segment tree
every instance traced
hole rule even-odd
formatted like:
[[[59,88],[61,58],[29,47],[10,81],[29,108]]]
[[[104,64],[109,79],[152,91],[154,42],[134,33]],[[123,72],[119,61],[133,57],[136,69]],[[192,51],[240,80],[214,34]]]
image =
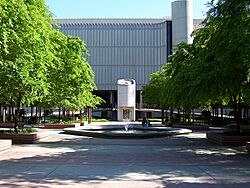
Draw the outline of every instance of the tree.
[[[203,85],[209,86],[209,90],[206,94],[211,96],[216,95],[216,100],[220,99],[225,101],[234,101],[235,117],[238,127],[238,131],[240,131],[241,105],[243,98],[247,98],[246,88],[249,87],[249,80],[248,75],[250,67],[250,47],[249,49],[250,43],[250,2],[247,0],[238,1],[228,0],[220,0],[215,4],[213,0],[210,4],[211,8],[205,21],[205,27],[198,32],[196,36],[203,36],[197,42],[202,43],[205,47],[200,50],[198,57],[200,61],[201,68],[207,68],[206,75],[206,80],[203,80]],[[204,36],[204,30],[209,30],[209,36]],[[198,87],[198,84],[193,86]],[[203,73],[202,69],[199,70]],[[197,76],[199,79],[201,76]]]
[[[48,85],[44,76],[46,73],[46,67],[50,64],[53,57],[53,53],[50,42],[48,39],[53,28],[51,24],[52,20],[45,5],[43,0],[31,1],[33,0],[15,0],[11,1],[5,0],[0,1],[0,10],[1,14],[0,23],[0,78],[1,81],[0,86],[0,91],[1,101],[17,107],[15,128],[17,133],[18,126],[17,128],[18,113],[22,103],[31,103],[37,95],[37,92],[41,96],[47,92]]]
[[[249,77],[250,67],[250,31],[250,0],[237,1],[231,0],[218,0],[218,2],[212,1],[210,4],[211,8],[204,23],[204,27],[194,32],[194,40],[193,44],[180,44],[177,50],[172,57],[173,60],[170,66],[171,71],[167,73],[168,79],[165,80],[164,89],[162,95],[167,96],[168,102],[173,104],[174,106],[179,105],[189,110],[204,104],[228,104],[233,100],[235,112],[235,118],[238,126],[238,131],[240,131],[241,104],[244,102],[249,104],[249,99],[250,81]]]
[[[54,42],[58,44],[57,49],[56,58],[53,63],[48,69],[48,82],[50,83],[49,92],[47,96],[43,100],[48,107],[53,107],[57,106],[66,108],[73,111],[82,109],[84,107],[91,106],[93,107],[98,104],[102,100],[100,98],[96,97],[91,92],[96,89],[94,81],[94,74],[90,66],[84,57],[88,54],[87,50],[83,41],[78,38],[79,37],[66,36],[61,33],[57,30],[56,34],[54,38]]]
[[[166,75],[164,69],[167,69],[168,67],[167,63],[166,66],[163,66],[162,70],[154,73],[152,74],[151,75],[149,83],[145,86],[143,87],[143,91],[142,93],[144,100],[145,103],[152,105],[156,105],[162,108],[162,124],[164,121],[164,109],[166,109],[169,105],[167,102],[165,94],[163,89],[165,83],[168,78],[167,73]]]
[[[153,73],[150,78],[150,82],[145,86],[143,88],[143,92],[142,94],[144,98],[144,102],[148,104],[162,106],[160,107],[165,107],[167,106],[165,102],[165,96],[163,90],[164,84],[167,78],[163,71],[159,71],[154,73]]]
[[[95,88],[93,71],[83,56],[87,52],[83,41],[78,38],[63,35],[55,25],[50,13],[45,5],[44,0],[0,0],[0,59],[0,102],[6,105],[16,106],[17,110],[15,117],[15,129],[18,133],[18,115],[22,104],[27,104],[36,103],[36,105],[49,107],[56,106],[63,106],[72,109],[79,109],[85,106],[92,106],[100,102],[99,98],[92,95],[92,92]]]

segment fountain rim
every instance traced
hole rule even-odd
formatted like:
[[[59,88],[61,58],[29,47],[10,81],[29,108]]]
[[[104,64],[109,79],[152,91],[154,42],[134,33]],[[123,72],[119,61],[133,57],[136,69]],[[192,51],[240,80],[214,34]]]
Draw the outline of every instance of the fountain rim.
[[[75,128],[67,128],[63,129],[64,133],[69,134],[92,137],[111,138],[147,138],[162,137],[178,135],[191,133],[192,131],[188,129],[179,128],[163,127],[144,127],[140,125],[134,125],[128,124],[129,128],[129,130],[134,130],[147,131],[149,132],[145,132],[135,133],[125,132],[124,126],[126,125],[113,125],[97,126],[91,127],[93,126],[87,126]],[[110,132],[113,130],[124,130],[124,132],[119,133],[117,132]]]

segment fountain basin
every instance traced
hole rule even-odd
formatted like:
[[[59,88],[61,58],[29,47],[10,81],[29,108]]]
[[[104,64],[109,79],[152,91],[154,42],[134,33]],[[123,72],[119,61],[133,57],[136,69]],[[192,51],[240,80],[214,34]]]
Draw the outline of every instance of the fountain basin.
[[[108,126],[94,127],[90,127],[78,128],[66,128],[62,130],[67,134],[70,134],[84,136],[94,137],[111,138],[148,138],[161,137],[192,133],[192,131],[188,129],[175,128],[157,127],[144,127],[136,125],[129,125],[127,131],[125,130],[124,125],[115,125],[111,126],[107,125]]]

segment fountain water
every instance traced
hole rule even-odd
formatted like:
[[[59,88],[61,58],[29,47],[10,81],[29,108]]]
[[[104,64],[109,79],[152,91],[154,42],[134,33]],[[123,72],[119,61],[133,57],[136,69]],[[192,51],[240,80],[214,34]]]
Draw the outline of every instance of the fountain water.
[[[125,124],[124,127],[126,132],[128,132],[129,126],[129,124]]]

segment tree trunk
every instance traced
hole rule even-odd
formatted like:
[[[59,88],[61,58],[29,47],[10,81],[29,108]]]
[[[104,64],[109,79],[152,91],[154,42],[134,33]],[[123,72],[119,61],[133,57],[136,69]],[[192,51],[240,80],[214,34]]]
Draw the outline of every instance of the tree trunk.
[[[66,113],[65,115],[66,111],[64,107],[63,109],[63,120],[67,119],[66,118]]]
[[[40,106],[39,108],[39,117],[41,123],[42,121],[42,110]]]
[[[90,107],[86,108],[88,109],[88,124],[90,124],[92,120],[92,108]]]
[[[0,121],[2,121],[2,105],[0,103]]]
[[[214,114],[215,116],[214,109],[214,105],[211,105],[212,111],[212,125],[214,121]]]
[[[182,120],[185,124],[186,120],[186,116],[185,109],[183,108],[182,116]]]
[[[223,111],[223,106],[221,104],[221,122],[224,124]]]
[[[165,117],[164,112],[164,108],[161,109],[161,114],[162,124],[165,124]]]
[[[70,119],[71,115],[70,116],[70,111],[68,110],[66,110],[66,119]]]
[[[58,115],[59,119],[59,123],[60,122],[61,116],[61,107],[59,107],[59,117]]]
[[[44,108],[44,114],[43,112],[44,116],[44,124],[46,121],[46,117],[47,113],[46,115],[47,111],[46,113],[46,108]]]
[[[77,119],[77,117],[75,117],[75,111],[71,111],[72,115],[72,120],[76,121]]]
[[[180,107],[178,107],[178,122],[179,124],[181,119],[180,112]]]
[[[9,104],[8,111],[8,121],[11,121],[11,106]]]
[[[82,122],[82,110],[80,110],[80,122]]]
[[[169,116],[168,112],[169,108],[167,108],[166,111],[165,116],[165,120],[169,121]]]
[[[14,129],[17,134],[18,134],[19,130],[18,124],[20,111],[20,102],[18,102],[17,105],[17,109],[15,114],[15,118],[14,121],[15,119]]]
[[[13,110],[14,110],[13,106],[10,106],[10,109],[11,121],[14,120],[14,114]]]
[[[33,116],[33,105],[31,103],[31,119]]]
[[[193,124],[194,122],[195,124],[195,113],[193,108],[192,113]]]
[[[191,110],[188,110],[188,124],[192,123],[191,122]]]
[[[235,95],[234,98],[234,116],[236,123],[237,134],[238,133],[240,133],[240,123],[239,114],[237,101],[237,97]]]
[[[7,122],[6,121],[6,112],[7,108],[8,107],[4,106],[3,111],[3,123]]]
[[[238,107],[238,127],[237,125],[238,129],[238,132],[242,131],[240,129],[240,125],[242,121],[242,108],[241,101],[241,97],[239,94]]]
[[[173,107],[170,107],[170,122],[174,121],[173,120]]]
[[[70,119],[70,110],[66,110],[67,119]]]
[[[214,106],[215,114],[215,120],[218,116],[218,106],[216,105]]]
[[[36,105],[36,110],[35,114],[36,113],[35,115],[37,118],[38,114],[38,109]]]

